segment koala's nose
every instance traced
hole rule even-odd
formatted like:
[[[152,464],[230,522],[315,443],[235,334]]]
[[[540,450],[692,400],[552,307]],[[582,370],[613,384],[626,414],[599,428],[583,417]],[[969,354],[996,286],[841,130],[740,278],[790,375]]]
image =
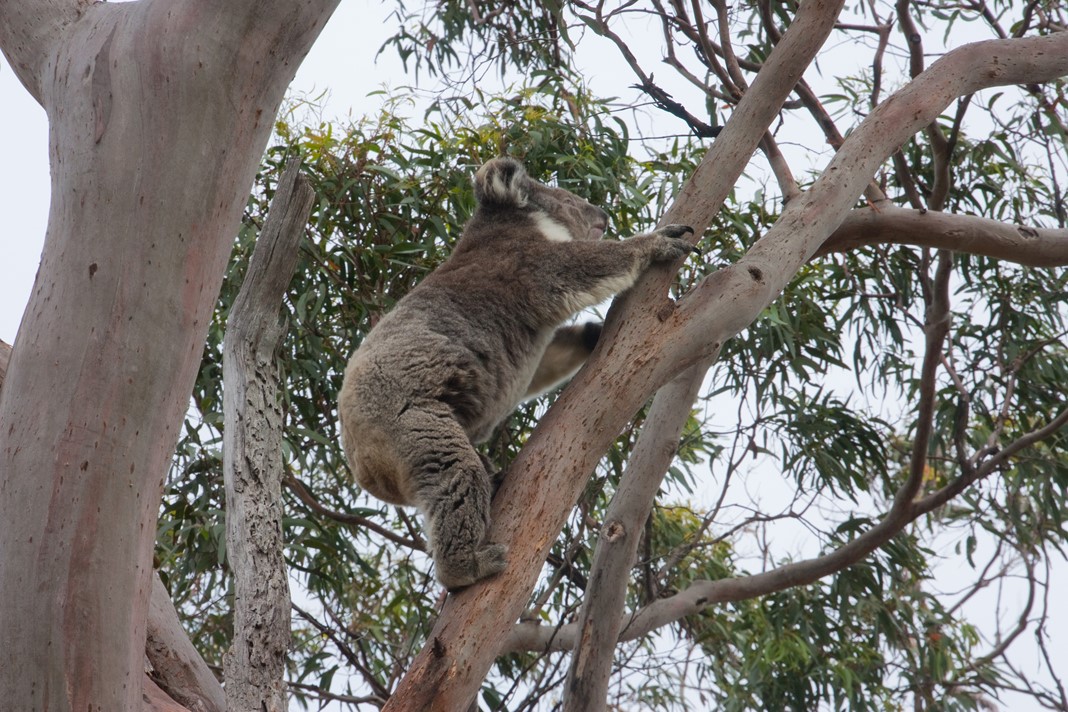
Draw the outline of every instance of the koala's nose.
[[[607,228],[609,216],[607,212],[600,208],[595,208],[596,212],[596,216],[593,222],[595,226],[600,228],[603,232]]]

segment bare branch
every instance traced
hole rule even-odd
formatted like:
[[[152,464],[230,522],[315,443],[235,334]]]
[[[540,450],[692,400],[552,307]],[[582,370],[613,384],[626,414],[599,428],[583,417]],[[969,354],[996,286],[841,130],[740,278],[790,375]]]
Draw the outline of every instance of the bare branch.
[[[368,529],[402,546],[415,550],[426,551],[425,542],[421,539],[410,539],[397,534],[393,530],[383,526],[372,520],[361,516],[333,510],[320,503],[308,489],[306,485],[290,473],[286,473],[283,482],[291,491],[315,513],[346,525]]]
[[[285,330],[278,316],[285,288],[292,279],[306,225],[316,195],[300,174],[300,160],[292,157],[282,175],[240,291],[230,312],[224,344],[224,475],[226,495],[226,538],[228,558],[234,574],[234,643],[224,658],[227,699],[230,709],[284,712],[287,708],[284,675],[290,641],[288,572],[283,555],[281,485],[283,471],[281,457],[282,421],[275,353]]]
[[[800,196],[801,192],[795,178],[772,133],[767,131],[761,141],[760,147],[771,167],[781,191],[784,204]]]
[[[655,497],[678,446],[678,441],[711,359],[705,365],[693,367],[660,390],[654,399],[623,476],[606,513],[593,560],[589,581],[577,621],[580,643],[574,650],[564,694],[565,708],[570,712],[604,709],[608,684],[625,601],[627,584],[644,524],[648,519]]]
[[[157,572],[153,577],[150,600],[146,654],[153,669],[152,680],[174,700],[185,706],[191,712],[226,712],[226,698],[222,687],[194,646],[182,626],[168,592]]]
[[[880,244],[902,244],[947,249],[959,252],[986,256],[1033,267],[1054,267],[1068,264],[1068,230],[1008,224],[987,218],[899,208],[889,203],[880,203],[874,208],[863,208],[850,211],[842,223],[821,246],[815,256],[851,250],[862,246]]]

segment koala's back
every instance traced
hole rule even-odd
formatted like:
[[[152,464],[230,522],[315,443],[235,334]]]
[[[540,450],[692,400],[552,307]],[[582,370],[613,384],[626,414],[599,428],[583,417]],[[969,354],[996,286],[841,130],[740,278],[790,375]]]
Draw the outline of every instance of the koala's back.
[[[481,247],[471,260],[461,248],[406,296],[373,328],[350,360],[339,401],[345,446],[358,483],[379,499],[398,504],[415,504],[409,474],[412,459],[427,451],[424,443],[412,442],[411,426],[404,421],[404,414],[415,407],[459,422],[471,442],[483,442],[521,400],[556,325],[539,317],[528,296],[536,289],[521,269],[525,249],[499,249],[496,242],[493,247]]]

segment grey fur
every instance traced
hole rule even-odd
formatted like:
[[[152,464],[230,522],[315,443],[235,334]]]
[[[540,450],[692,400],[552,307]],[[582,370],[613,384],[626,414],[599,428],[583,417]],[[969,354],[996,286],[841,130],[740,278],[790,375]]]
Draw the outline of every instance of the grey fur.
[[[355,479],[366,491],[389,503],[418,506],[422,511],[439,581],[452,590],[500,572],[506,564],[506,546],[487,542],[492,477],[472,444],[484,441],[521,400],[549,388],[578,369],[597,341],[599,325],[556,328],[575,313],[632,286],[639,275],[653,263],[673,261],[695,250],[683,236],[692,229],[676,225],[621,241],[599,241],[607,225],[607,213],[566,191],[535,182],[513,158],[494,158],[475,174],[474,187],[479,205],[450,257],[397,304],[369,333],[348,364],[339,400],[343,442]]]

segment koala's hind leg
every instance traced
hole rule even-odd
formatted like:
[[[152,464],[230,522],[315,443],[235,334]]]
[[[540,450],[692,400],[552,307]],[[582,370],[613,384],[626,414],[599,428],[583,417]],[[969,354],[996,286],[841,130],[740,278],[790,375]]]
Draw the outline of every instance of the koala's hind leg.
[[[498,573],[505,567],[507,546],[485,542],[490,512],[491,480],[482,460],[447,405],[434,403],[424,408],[411,407],[400,418],[407,436],[401,446],[405,449],[415,491],[414,496],[424,516],[431,552],[435,562],[438,581],[451,590],[461,588]]]
[[[560,327],[555,332],[541,359],[524,396],[525,399],[539,395],[574,374],[594,349],[601,334],[602,324],[595,322],[589,322],[585,324]]]

